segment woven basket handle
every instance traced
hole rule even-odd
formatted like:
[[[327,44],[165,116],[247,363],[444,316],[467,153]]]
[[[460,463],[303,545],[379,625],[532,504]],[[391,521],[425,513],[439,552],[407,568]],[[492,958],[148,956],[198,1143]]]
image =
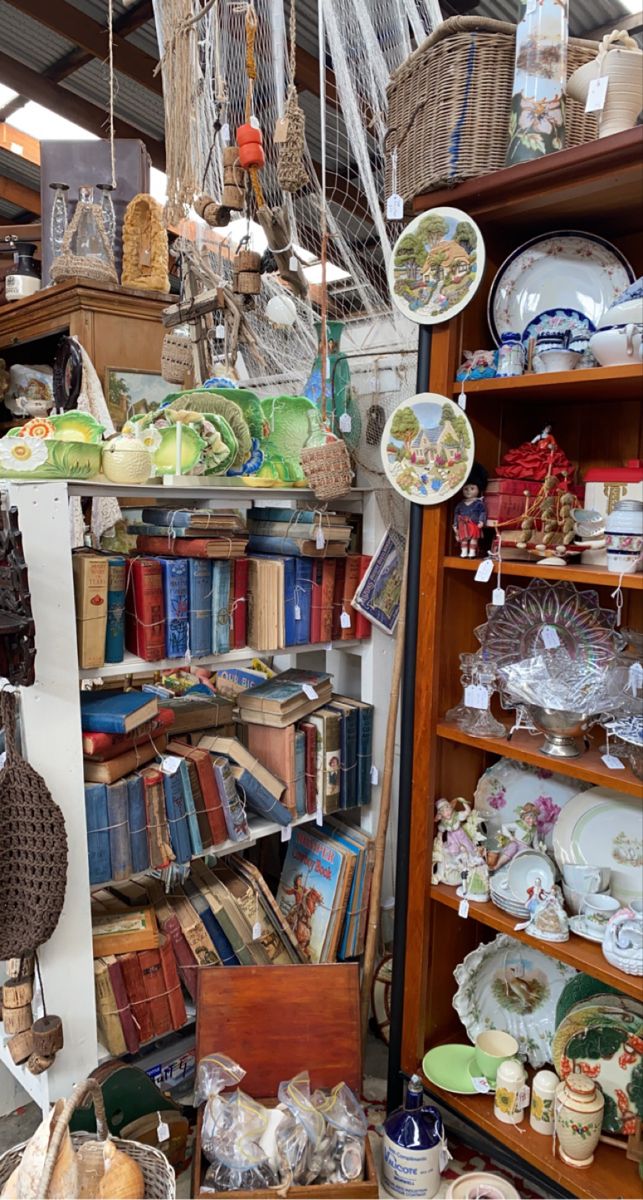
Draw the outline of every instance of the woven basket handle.
[[[95,1109],[97,1129],[97,1138],[102,1141],[107,1140],[108,1134],[107,1120],[101,1088],[95,1080],[87,1079],[77,1085],[69,1098],[65,1103],[48,1148],[38,1189],[36,1194],[43,1199],[47,1197],[55,1165],[70,1121],[77,1108],[82,1107],[87,1098],[91,1100]]]
[[[5,732],[6,764],[17,762],[19,756],[16,743],[16,716],[17,704],[15,692],[5,687],[0,694],[0,702],[2,722]]]

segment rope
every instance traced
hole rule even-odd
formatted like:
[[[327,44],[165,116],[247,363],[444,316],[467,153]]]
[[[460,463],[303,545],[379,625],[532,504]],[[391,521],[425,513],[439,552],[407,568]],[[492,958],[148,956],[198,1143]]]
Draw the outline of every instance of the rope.
[[[114,120],[114,91],[115,85],[113,43],[113,0],[108,0],[108,22],[109,38],[108,59],[109,81],[109,131],[111,178],[111,185],[114,190],[117,184],[115,161]]]

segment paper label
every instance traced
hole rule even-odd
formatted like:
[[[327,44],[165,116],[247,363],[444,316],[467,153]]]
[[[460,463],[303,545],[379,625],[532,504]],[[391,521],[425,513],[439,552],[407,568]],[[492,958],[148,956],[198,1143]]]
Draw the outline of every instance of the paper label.
[[[296,604],[294,607],[294,619],[297,621],[301,620],[301,610],[300,606]]]
[[[289,270],[292,272],[298,272],[299,261],[295,255],[291,255],[289,262]]]
[[[225,337],[225,325],[220,324],[215,327],[215,337],[219,340],[223,340]]]
[[[253,114],[250,118],[249,123],[252,128],[259,130],[260,128],[260,124],[256,116]]]
[[[439,1149],[439,1165],[440,1173],[444,1171],[452,1157],[445,1142],[441,1142]]]
[[[606,101],[606,96],[609,78],[605,75],[591,80],[589,85],[585,110],[586,113],[599,112],[604,108]]]
[[[490,559],[486,559],[481,562],[475,573],[474,580],[480,582],[485,582],[489,580],[493,572],[493,561]]]
[[[372,786],[377,786],[379,782],[379,774],[378,769],[376,765],[372,765],[370,771],[370,780]]]
[[[560,640],[557,631],[553,626],[545,625],[541,631],[541,638],[546,649],[554,649],[560,646]]]
[[[643,686],[643,665],[639,662],[635,662],[630,666],[628,674],[628,687],[634,696]]]
[[[159,1115],[159,1119],[157,1127],[157,1140],[160,1145],[170,1140],[170,1131],[168,1126],[165,1121],[161,1120]]]
[[[252,937],[253,941],[260,939],[262,932],[262,927],[261,923],[257,921],[253,924],[252,931]]]
[[[180,756],[166,756],[162,758],[160,766],[162,772],[168,775],[174,775],[179,769],[183,760]]]
[[[464,919],[467,919],[469,911],[469,903],[467,899],[461,899],[458,909],[458,916]]]
[[[498,606],[503,606],[505,603],[505,589],[501,588],[495,588],[492,593],[492,604]]]
[[[437,1195],[440,1183],[440,1147],[437,1145],[428,1149],[411,1149],[397,1145],[388,1135],[384,1134],[382,1145],[383,1182],[386,1192],[392,1197],[417,1197],[423,1199]]]
[[[346,612],[342,612],[340,616],[340,624],[341,628],[347,629],[351,627],[351,619],[350,615]]]
[[[230,141],[230,128],[227,122],[222,125],[220,132],[220,137],[222,142],[226,145],[228,145]]]
[[[316,549],[323,549],[325,545],[325,538],[323,530],[321,525],[317,527],[315,542],[316,540]]]
[[[466,394],[463,389],[458,397],[458,405],[463,411],[466,410],[467,400]]]
[[[352,421],[351,417],[349,413],[345,412],[340,416],[339,421],[339,428],[341,432],[351,432],[352,426]]]
[[[530,1089],[528,1085],[524,1085],[517,1091],[516,1102],[516,1109],[522,1109],[528,1107],[530,1096]]]
[[[474,685],[472,684],[465,687],[464,696],[464,703],[466,707],[484,710],[488,709],[489,705],[489,694],[488,689],[481,685]]]
[[[290,841],[292,832],[292,825],[288,824],[282,828],[281,833],[281,841],[286,842]]]
[[[602,760],[610,770],[617,770],[624,769],[624,763],[616,756],[610,753],[607,753],[602,756]]]
[[[486,1094],[491,1091],[491,1087],[485,1076],[476,1077],[472,1076],[471,1079],[476,1091]]]
[[[315,818],[317,827],[323,825],[324,817],[323,810],[321,804],[318,804],[316,810],[316,816]]]
[[[309,700],[314,700],[318,699],[318,694],[314,688],[309,684],[303,684],[302,689],[304,693]]]
[[[274,144],[282,144],[286,142],[288,137],[288,131],[289,123],[287,117],[280,117],[276,122],[273,137]]]
[[[396,221],[402,220],[404,212],[404,204],[402,196],[396,193],[392,193],[387,199],[386,204],[386,219]]]

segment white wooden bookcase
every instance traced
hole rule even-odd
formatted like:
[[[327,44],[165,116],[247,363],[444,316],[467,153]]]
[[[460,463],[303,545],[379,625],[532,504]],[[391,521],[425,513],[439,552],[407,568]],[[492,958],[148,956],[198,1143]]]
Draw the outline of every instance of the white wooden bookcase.
[[[106,677],[107,673],[149,672],[151,666],[128,654],[125,663],[99,670],[79,672],[78,664],[70,546],[69,497],[116,494],[128,498],[158,496],[181,507],[188,500],[216,506],[247,507],[254,501],[289,506],[300,500],[314,501],[313,493],[300,489],[209,488],[189,485],[178,479],[175,486],[122,487],[100,482],[0,482],[2,504],[17,506],[27,567],[36,632],[36,681],[33,687],[21,690],[21,718],[24,754],[46,782],[65,819],[69,848],[67,891],[60,922],[51,940],[39,951],[48,1010],[62,1017],[65,1043],[50,1071],[38,1077],[12,1063],[0,1025],[0,1116],[26,1102],[25,1092],[46,1112],[51,1102],[69,1094],[75,1083],[84,1078],[97,1066],[101,1053],[97,1044],[79,695],[79,678]],[[286,668],[296,656],[303,665],[324,666],[334,675],[335,690],[354,695],[374,704],[373,759],[381,777],[393,648],[393,640],[373,626],[371,639],[278,653],[277,664]],[[346,509],[364,508],[363,550],[372,554],[384,532],[375,496],[357,490],[331,507]],[[373,833],[379,806],[379,784],[372,787],[372,804],[361,812],[362,826]],[[235,651],[226,656],[213,656],[199,661],[215,663],[249,660],[256,652]],[[267,822],[259,825],[255,838],[273,831]],[[34,1016],[40,1015],[39,996],[34,997]]]

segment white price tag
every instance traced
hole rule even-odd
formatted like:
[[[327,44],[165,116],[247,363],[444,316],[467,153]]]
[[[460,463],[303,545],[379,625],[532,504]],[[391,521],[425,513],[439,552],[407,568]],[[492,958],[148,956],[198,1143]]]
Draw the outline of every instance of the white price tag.
[[[466,410],[467,398],[463,389],[458,397],[458,405],[463,411]]]
[[[252,128],[259,130],[260,128],[260,124],[256,116],[253,114],[250,118],[249,123]]]
[[[469,903],[467,899],[461,899],[458,909],[458,916],[464,919],[468,918],[469,908]]]
[[[609,78],[605,75],[591,80],[589,85],[585,109],[585,113],[599,112],[603,110],[606,102],[606,96]]]
[[[333,644],[334,643],[330,642],[324,646],[324,650],[327,652],[331,651],[333,648]]]
[[[314,700],[318,699],[318,694],[314,688],[309,684],[303,684],[302,689],[304,693],[309,700]]]
[[[602,760],[610,770],[617,770],[624,769],[624,763],[616,756],[610,753],[607,753],[602,756]]]
[[[351,626],[351,618],[348,612],[342,612],[340,616],[340,624],[341,628],[345,629],[349,629]]]
[[[225,339],[225,325],[220,324],[215,327],[215,337],[219,340]]]
[[[226,145],[228,145],[230,141],[230,128],[227,122],[222,125],[220,132],[220,137],[222,142]]]
[[[293,272],[298,272],[299,261],[295,255],[291,255],[289,262],[289,270]]]
[[[530,1089],[528,1085],[523,1085],[518,1091],[516,1099],[516,1108],[520,1110],[525,1108],[529,1105],[530,1095]]]
[[[403,219],[404,209],[404,204],[402,196],[396,193],[394,193],[387,198],[386,205],[386,220],[398,221]]]
[[[167,756],[162,758],[161,767],[162,772],[168,775],[174,775],[179,769],[183,760],[180,756]]]
[[[628,674],[628,687],[634,696],[643,686],[643,665],[639,662],[635,662],[630,666]]]
[[[323,530],[320,524],[317,528],[315,541],[317,549],[323,549],[325,545],[325,536]]]
[[[322,826],[324,819],[324,815],[321,803],[319,803],[316,808],[316,814],[315,818],[317,826]]]
[[[370,770],[370,780],[372,786],[377,786],[379,782],[379,774],[377,766],[373,764]]]
[[[170,1140],[170,1131],[166,1122],[161,1119],[160,1114],[158,1114],[157,1135],[157,1140],[160,1145]]]
[[[445,1142],[441,1142],[439,1149],[439,1170],[441,1174],[444,1171],[452,1157]]]
[[[297,621],[301,620],[301,608],[297,603],[294,607],[294,619]]]
[[[341,432],[347,433],[351,432],[352,426],[352,421],[351,417],[349,413],[345,412],[340,416],[339,421],[339,428]]]
[[[260,939],[262,932],[262,927],[261,923],[257,921],[253,924],[252,933],[252,937],[253,941]]]
[[[471,1081],[476,1091],[485,1094],[489,1093],[491,1090],[490,1084],[484,1076],[477,1077],[471,1076]]]
[[[557,631],[553,626],[545,625],[541,631],[541,638],[546,649],[554,649],[560,647],[560,640]]]
[[[290,841],[292,832],[292,825],[288,824],[282,828],[281,833],[281,841],[286,842]]]
[[[482,710],[488,709],[489,705],[489,693],[487,688],[481,685],[476,685],[470,684],[465,687],[464,696],[464,703],[466,707]]]
[[[489,580],[493,572],[493,561],[490,559],[485,559],[479,565],[475,573],[474,580],[478,582],[485,582]]]
[[[505,589],[501,588],[495,588],[492,593],[492,604],[496,606],[503,606],[505,603]]]

